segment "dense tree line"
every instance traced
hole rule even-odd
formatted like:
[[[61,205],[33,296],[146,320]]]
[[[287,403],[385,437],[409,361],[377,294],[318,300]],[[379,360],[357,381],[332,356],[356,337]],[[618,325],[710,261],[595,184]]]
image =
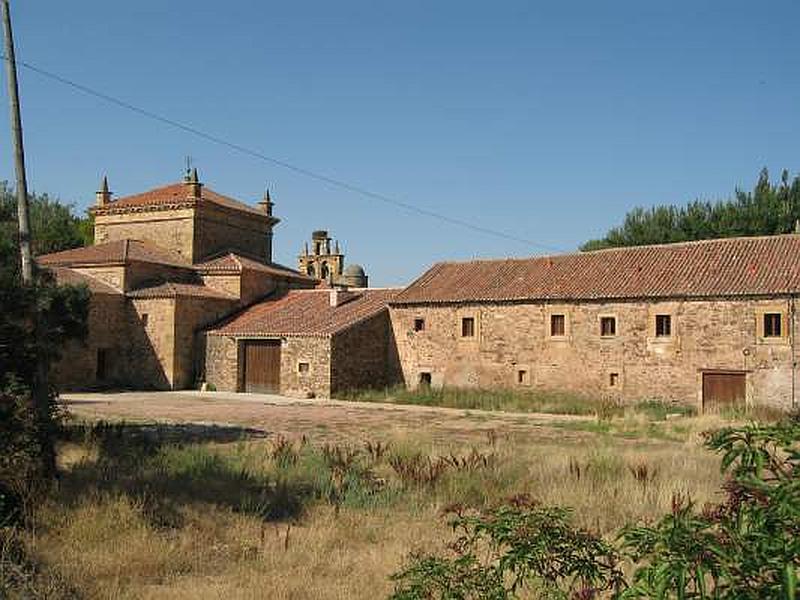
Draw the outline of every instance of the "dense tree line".
[[[724,201],[712,202],[697,200],[684,206],[665,205],[648,208],[635,208],[626,215],[623,224],[610,230],[603,238],[589,241],[580,247],[584,251],[623,246],[631,246],[739,236],[770,235],[792,232],[798,225],[800,218],[800,176],[791,177],[785,169],[778,182],[772,183],[766,167],[761,172],[754,189],[749,192],[737,189],[733,198]]]

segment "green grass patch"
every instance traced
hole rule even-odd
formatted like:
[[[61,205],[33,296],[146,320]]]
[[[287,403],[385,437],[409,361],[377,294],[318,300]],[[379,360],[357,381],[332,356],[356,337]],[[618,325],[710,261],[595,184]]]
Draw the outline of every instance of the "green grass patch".
[[[338,399],[362,402],[385,402],[389,403],[454,408],[465,410],[478,410],[580,415],[595,415],[601,403],[599,400],[565,392],[555,392],[535,390],[516,390],[494,389],[490,390],[451,388],[407,390],[401,386],[382,390],[368,390],[347,392],[339,395]]]

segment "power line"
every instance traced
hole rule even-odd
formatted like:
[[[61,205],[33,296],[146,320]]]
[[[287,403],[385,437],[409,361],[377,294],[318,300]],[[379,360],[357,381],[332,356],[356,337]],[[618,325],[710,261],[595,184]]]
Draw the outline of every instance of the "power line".
[[[507,233],[471,223],[467,221],[429,210],[380,193],[374,192],[342,180],[327,176],[267,155],[252,149],[143,108],[24,61],[16,60],[17,64],[39,75],[124,109],[214,143],[294,172],[317,181],[401,208],[407,211],[428,217],[477,232],[536,248],[558,252],[563,250]]]

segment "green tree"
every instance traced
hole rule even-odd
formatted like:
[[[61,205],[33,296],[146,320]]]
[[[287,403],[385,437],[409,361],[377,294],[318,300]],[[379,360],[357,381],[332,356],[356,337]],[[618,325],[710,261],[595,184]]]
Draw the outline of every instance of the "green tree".
[[[59,286],[47,271],[35,269],[34,285],[22,285],[16,228],[16,205],[6,185],[0,188],[0,526],[6,518],[18,516],[22,500],[48,484],[43,476],[53,472],[54,458],[53,440],[57,423],[56,390],[46,390],[49,400],[47,414],[35,414],[31,409],[31,396],[36,370],[41,364],[45,368],[57,359],[67,339],[82,339],[86,335],[89,292],[85,286]],[[76,234],[78,221],[66,207],[44,196],[36,196],[32,215],[34,243],[39,252],[56,251],[82,244]],[[34,329],[38,323],[40,334],[36,335]]]
[[[39,255],[87,245],[92,242],[92,223],[90,217],[82,218],[76,215],[72,205],[62,203],[46,194],[30,194],[30,212],[34,254]],[[16,239],[17,231],[16,211],[17,205],[13,190],[6,182],[0,182],[0,238],[8,242]]]
[[[774,235],[793,231],[800,217],[800,177],[796,176],[792,179],[786,169],[782,172],[780,181],[772,184],[767,169],[763,169],[753,190],[749,192],[737,189],[731,199],[715,202],[709,202],[697,200],[684,206],[669,205],[646,208],[637,207],[627,213],[621,226],[612,228],[603,238],[587,241],[580,249],[586,251],[612,247],[644,245],[737,236]]]

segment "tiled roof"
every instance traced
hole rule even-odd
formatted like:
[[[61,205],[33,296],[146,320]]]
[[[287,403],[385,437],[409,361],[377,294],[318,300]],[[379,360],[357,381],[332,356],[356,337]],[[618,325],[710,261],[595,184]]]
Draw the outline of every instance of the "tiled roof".
[[[276,263],[263,263],[236,253],[231,252],[205,261],[195,265],[195,268],[202,273],[240,273],[244,270],[251,270],[270,274],[285,278],[290,278],[302,280],[312,281],[310,278],[292,269]]]
[[[141,193],[119,198],[101,207],[94,207],[93,211],[102,214],[110,212],[117,212],[150,207],[168,206],[170,207],[183,204],[190,205],[198,201],[197,199],[190,196],[185,183],[174,183]],[[261,217],[268,218],[266,214],[257,208],[218,193],[204,185],[201,189],[201,197],[199,201],[206,201],[221,206],[250,213]]]
[[[238,300],[235,297],[202,285],[170,282],[166,282],[154,286],[135,290],[128,293],[127,296],[133,298],[174,298],[180,296],[186,296],[224,299],[234,301]]]
[[[136,240],[120,240],[44,255],[37,257],[37,262],[46,266],[60,265],[65,266],[70,266],[96,264],[120,264],[135,261],[169,265],[190,268],[189,264],[178,255],[160,248],[152,243]]]
[[[715,297],[771,295],[800,291],[800,234],[763,237],[736,238],[612,249],[556,256],[523,259],[481,260],[460,263],[448,262],[436,264],[397,296],[393,303],[436,303],[482,301],[549,300],[584,300],[683,297]]]
[[[57,282],[62,285],[86,285],[93,294],[105,294],[122,295],[121,291],[94,277],[65,267],[53,267],[49,269],[53,274]]]
[[[330,306],[330,290],[293,290],[278,298],[265,301],[247,308],[209,332],[213,335],[251,336],[329,336],[345,329],[386,309],[388,302],[398,293],[398,289],[366,289],[352,290],[343,293],[354,295],[351,299],[345,300],[335,307]]]

